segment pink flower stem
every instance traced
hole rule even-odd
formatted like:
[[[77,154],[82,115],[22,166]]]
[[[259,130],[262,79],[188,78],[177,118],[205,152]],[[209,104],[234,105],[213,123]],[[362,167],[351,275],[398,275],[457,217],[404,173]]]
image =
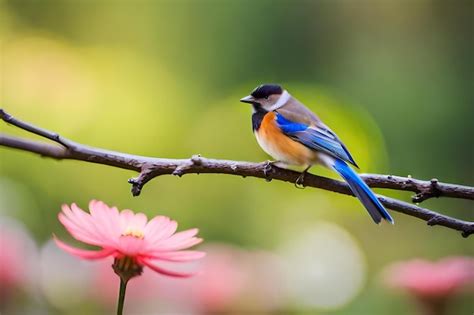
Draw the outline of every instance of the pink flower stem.
[[[124,302],[125,300],[126,289],[128,281],[129,280],[124,281],[121,277],[120,279],[120,286],[118,302],[117,309],[117,315],[122,315],[123,313]]]
[[[123,315],[123,310],[127,285],[129,280],[134,277],[141,275],[143,270],[142,266],[138,265],[133,257],[125,256],[121,258],[115,258],[114,263],[112,267],[115,273],[119,276],[120,280],[120,285],[118,301],[117,308],[117,315]]]

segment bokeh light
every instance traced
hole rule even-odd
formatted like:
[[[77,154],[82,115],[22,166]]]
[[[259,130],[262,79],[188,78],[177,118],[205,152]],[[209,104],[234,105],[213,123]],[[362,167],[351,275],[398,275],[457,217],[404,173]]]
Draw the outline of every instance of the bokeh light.
[[[282,246],[281,252],[286,264],[285,276],[294,304],[303,307],[312,307],[325,309],[340,308],[356,297],[363,287],[366,279],[366,260],[364,254],[355,240],[348,232],[338,225],[327,222],[321,222],[312,226],[303,227],[296,235],[292,235]]]
[[[48,302],[56,308],[64,312],[73,310],[91,298],[92,278],[91,280],[92,263],[81,261],[59,249],[52,240],[46,243],[41,249],[39,267],[40,265],[41,285],[43,293]]]

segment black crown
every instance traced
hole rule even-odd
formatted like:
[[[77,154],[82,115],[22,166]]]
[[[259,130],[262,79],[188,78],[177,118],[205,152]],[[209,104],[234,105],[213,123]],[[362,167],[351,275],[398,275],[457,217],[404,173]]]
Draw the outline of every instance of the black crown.
[[[283,91],[281,86],[277,84],[262,84],[253,90],[251,94],[253,97],[257,99],[266,98],[271,95],[278,94],[282,94]]]

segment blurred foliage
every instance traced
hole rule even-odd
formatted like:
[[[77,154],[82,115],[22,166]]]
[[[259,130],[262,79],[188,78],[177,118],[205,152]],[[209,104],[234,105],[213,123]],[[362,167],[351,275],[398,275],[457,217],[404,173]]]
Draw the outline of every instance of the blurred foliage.
[[[412,176],[473,185],[474,179],[472,136],[474,132],[474,70],[472,24],[474,10],[472,1],[285,1],[25,1],[0,1],[1,66],[0,70],[1,106],[18,117],[85,144],[136,154],[165,157],[187,157],[199,153],[208,157],[258,161],[267,159],[251,134],[250,109],[237,101],[259,83],[278,81],[316,112],[336,131],[352,151],[362,171]],[[225,241],[251,248],[272,249],[289,236],[291,230],[307,222],[332,221],[346,228],[358,241],[367,258],[369,272],[367,289],[352,303],[334,314],[363,314],[370,313],[391,314],[408,313],[408,307],[379,290],[375,278],[382,266],[393,260],[418,256],[432,258],[460,254],[473,254],[472,244],[452,231],[440,227],[428,228],[424,222],[395,213],[396,226],[374,226],[356,200],[325,191],[310,189],[298,190],[285,183],[216,175],[187,175],[182,178],[160,177],[148,184],[139,198],[132,198],[126,180],[135,173],[103,166],[71,161],[59,162],[8,149],[1,149],[1,214],[21,220],[41,243],[50,238],[52,232],[60,235],[65,232],[55,219],[61,204],[76,202],[84,207],[94,198],[151,215],[166,214],[179,221],[182,228],[198,226],[205,240]],[[423,205],[448,211],[450,215],[473,220],[472,203],[448,200],[430,200]],[[1,132],[31,137],[25,133],[1,124]],[[317,166],[313,172],[334,176]],[[408,200],[409,194],[390,193],[394,196]],[[461,303],[459,314],[470,306]]]

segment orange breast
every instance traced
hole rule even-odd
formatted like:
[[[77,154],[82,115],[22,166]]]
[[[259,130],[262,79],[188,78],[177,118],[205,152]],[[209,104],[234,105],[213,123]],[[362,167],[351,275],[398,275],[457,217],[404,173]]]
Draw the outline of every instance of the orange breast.
[[[262,120],[260,127],[256,133],[257,141],[265,152],[277,160],[293,165],[300,165],[304,166],[316,164],[318,160],[317,153],[298,142],[293,140],[287,136],[283,134],[277,125],[275,120],[276,114],[273,112],[268,112]]]

